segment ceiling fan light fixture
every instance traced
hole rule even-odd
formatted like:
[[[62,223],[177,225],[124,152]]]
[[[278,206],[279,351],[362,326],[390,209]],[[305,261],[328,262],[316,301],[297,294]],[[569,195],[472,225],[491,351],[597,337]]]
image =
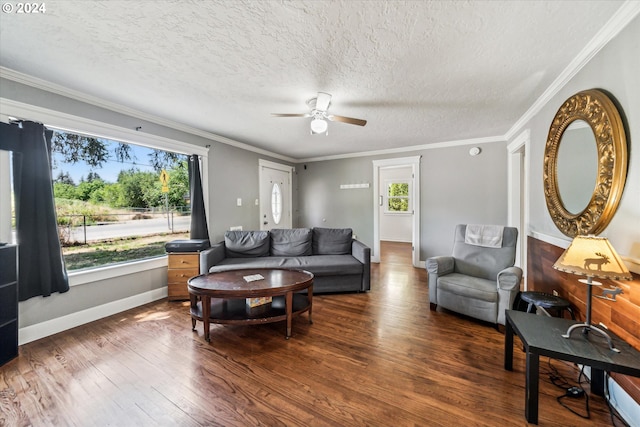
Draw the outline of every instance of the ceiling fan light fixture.
[[[310,126],[311,130],[311,134],[317,134],[326,133],[328,128],[328,124],[325,120],[317,118],[314,118],[311,122]]]
[[[360,126],[365,126],[367,122],[366,120],[330,114],[328,110],[331,104],[331,94],[322,92],[318,92],[318,96],[307,101],[307,104],[310,110],[308,113],[272,113],[273,116],[280,117],[300,117],[311,118],[310,127],[310,131],[311,135],[318,134],[323,134],[328,135],[328,121],[337,122]]]

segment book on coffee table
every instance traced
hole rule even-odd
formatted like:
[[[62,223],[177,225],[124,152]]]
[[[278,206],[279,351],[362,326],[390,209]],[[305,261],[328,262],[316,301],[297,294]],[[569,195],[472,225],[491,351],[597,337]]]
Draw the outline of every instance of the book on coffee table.
[[[253,298],[246,298],[246,305],[251,308],[258,307],[266,304],[270,304],[272,301],[272,297],[255,297]]]

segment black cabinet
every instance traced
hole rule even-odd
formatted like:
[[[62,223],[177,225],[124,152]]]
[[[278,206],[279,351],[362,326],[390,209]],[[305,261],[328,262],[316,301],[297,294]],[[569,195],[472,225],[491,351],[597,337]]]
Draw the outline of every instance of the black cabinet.
[[[18,355],[18,285],[17,262],[17,245],[5,245],[0,248],[0,365],[4,364]]]

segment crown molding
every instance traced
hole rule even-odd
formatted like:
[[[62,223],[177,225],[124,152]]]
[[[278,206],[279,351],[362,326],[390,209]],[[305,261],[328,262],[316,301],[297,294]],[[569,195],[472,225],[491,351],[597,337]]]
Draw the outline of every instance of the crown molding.
[[[521,129],[528,122],[556,95],[560,92],[579,71],[605,46],[627,26],[640,12],[640,1],[627,0],[603,26],[598,32],[570,63],[525,113],[514,124],[505,135],[505,139],[509,140],[515,136]]]
[[[305,158],[294,158],[265,150],[209,132],[156,116],[74,90],[4,67],[0,67],[0,77],[31,87],[102,108],[187,133],[198,136],[231,146],[293,163],[297,163],[328,160],[352,158],[379,155],[385,155],[440,148],[452,147],[461,145],[478,144],[507,141],[504,136],[495,136],[462,140],[447,141],[435,143],[373,151],[359,152],[336,155]]]
[[[330,160],[337,160],[351,158],[393,154],[420,151],[432,149],[445,148],[467,145],[474,145],[507,141],[504,136],[493,136],[489,137],[475,138],[470,139],[446,141],[419,145],[372,151],[350,153],[338,155],[314,157],[299,159],[298,163],[306,162],[310,162]]]
[[[162,126],[231,146],[286,161],[295,162],[296,159],[266,150],[219,135],[177,122],[153,115],[90,95],[41,79],[4,67],[0,67],[0,77],[37,89],[52,93],[81,102],[128,116],[133,117],[153,123]]]

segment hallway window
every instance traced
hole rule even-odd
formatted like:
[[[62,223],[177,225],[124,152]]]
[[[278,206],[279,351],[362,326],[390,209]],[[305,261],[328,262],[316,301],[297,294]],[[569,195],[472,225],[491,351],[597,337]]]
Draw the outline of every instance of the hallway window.
[[[395,181],[387,183],[387,202],[385,206],[385,213],[409,213],[411,205],[409,186],[409,182],[405,181]]]

